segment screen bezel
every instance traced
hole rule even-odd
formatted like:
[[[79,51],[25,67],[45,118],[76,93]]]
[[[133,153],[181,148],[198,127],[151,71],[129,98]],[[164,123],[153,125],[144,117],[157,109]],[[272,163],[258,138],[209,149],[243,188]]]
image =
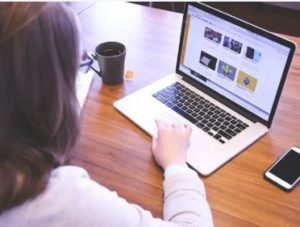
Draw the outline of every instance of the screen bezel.
[[[213,8],[202,3],[196,2],[191,3],[186,3],[183,16],[181,31],[179,47],[176,66],[176,73],[180,75],[185,79],[192,81],[194,85],[202,91],[211,95],[216,99],[222,103],[228,106],[240,114],[255,122],[259,122],[266,126],[270,129],[274,116],[285,81],[295,52],[296,47],[295,43],[280,37],[264,29],[258,27],[249,23]],[[199,9],[203,10],[228,21],[232,23],[271,40],[284,46],[290,49],[290,51],[278,88],[277,93],[274,100],[268,120],[266,120],[259,116],[253,113],[222,95],[207,87],[189,76],[180,70],[180,61],[183,44],[186,21],[188,9],[190,5]]]

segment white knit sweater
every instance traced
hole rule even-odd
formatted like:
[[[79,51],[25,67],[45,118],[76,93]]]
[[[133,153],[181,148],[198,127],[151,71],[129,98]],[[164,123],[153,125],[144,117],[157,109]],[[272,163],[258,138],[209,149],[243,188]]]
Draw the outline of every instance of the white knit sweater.
[[[210,210],[205,195],[205,190],[202,182],[195,173],[187,171],[165,175],[164,186],[164,220],[154,218],[150,212],[145,210],[137,205],[129,203],[118,195],[90,179],[88,174],[84,169],[73,166],[64,166],[53,170],[49,182],[45,191],[41,193],[38,197],[3,213],[0,217],[0,227],[59,227],[63,226],[74,227],[87,227],[100,226],[115,227],[158,226],[162,227],[173,226],[212,226],[213,224]]]

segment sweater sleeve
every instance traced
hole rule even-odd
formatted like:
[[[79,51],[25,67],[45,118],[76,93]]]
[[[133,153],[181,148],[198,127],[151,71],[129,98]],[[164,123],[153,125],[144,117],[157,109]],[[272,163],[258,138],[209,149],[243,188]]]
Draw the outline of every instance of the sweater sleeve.
[[[181,226],[213,226],[212,216],[211,213],[210,208],[206,199],[205,190],[203,182],[199,179],[195,173],[190,173],[186,173],[173,175],[165,178],[164,185],[164,220],[170,222],[179,224]]]
[[[109,227],[126,226],[138,227],[143,226],[175,227],[185,226],[183,227],[193,226],[213,226],[210,209],[206,200],[204,187],[202,182],[195,173],[181,173],[167,177],[164,182],[164,220],[153,217],[149,211],[145,210],[138,205],[129,203],[124,199],[118,196],[117,192],[112,192],[93,181],[87,178],[81,182],[81,192],[76,196],[78,201],[72,206],[78,208],[77,212],[79,216],[67,215],[74,218],[70,224],[84,226],[111,226]]]

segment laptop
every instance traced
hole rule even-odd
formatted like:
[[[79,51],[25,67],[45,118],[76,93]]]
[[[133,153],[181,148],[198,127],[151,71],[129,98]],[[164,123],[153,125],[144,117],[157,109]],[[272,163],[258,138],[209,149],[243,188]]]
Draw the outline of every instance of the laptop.
[[[271,125],[289,68],[296,48],[295,44],[272,33],[201,3],[186,3],[183,19],[176,68],[175,72],[115,102],[114,107],[149,134],[154,137],[157,133],[155,119],[159,118],[171,123],[180,122],[191,125],[193,129],[187,156],[187,164],[204,176],[212,173],[267,133]]]

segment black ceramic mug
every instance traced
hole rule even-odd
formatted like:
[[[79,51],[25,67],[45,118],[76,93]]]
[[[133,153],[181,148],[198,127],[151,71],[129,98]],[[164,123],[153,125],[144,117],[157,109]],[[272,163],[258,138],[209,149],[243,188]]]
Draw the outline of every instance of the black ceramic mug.
[[[126,48],[122,43],[116,42],[110,41],[112,42],[106,42],[99,44],[95,49],[95,53],[91,56],[97,61],[99,65],[100,71],[98,71],[92,67],[92,68],[102,79],[103,83],[110,85],[116,85],[122,83],[124,79],[124,69],[126,52]]]

